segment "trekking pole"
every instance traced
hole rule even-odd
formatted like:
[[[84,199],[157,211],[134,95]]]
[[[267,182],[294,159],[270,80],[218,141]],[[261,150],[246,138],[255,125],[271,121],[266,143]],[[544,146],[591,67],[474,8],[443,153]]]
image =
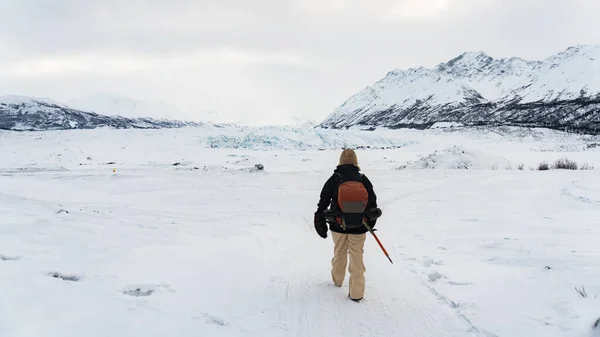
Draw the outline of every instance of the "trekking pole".
[[[391,263],[393,264],[393,262],[386,250],[383,246],[382,244],[375,233],[374,232],[366,222],[367,221],[363,221],[363,223],[365,226],[373,236],[379,245],[383,252]]]

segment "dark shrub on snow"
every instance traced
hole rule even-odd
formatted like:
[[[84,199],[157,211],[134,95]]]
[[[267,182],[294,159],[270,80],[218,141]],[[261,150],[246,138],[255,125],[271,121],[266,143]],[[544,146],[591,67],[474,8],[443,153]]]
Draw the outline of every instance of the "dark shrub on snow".
[[[554,169],[561,169],[576,170],[578,169],[578,165],[577,163],[566,158],[563,158],[556,160],[553,166]]]

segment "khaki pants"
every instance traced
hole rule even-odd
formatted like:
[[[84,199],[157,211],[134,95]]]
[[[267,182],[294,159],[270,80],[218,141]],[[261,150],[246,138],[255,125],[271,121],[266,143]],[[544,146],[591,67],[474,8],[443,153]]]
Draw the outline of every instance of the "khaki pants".
[[[364,274],[366,270],[363,260],[364,246],[366,238],[366,234],[344,234],[332,232],[332,236],[334,243],[334,255],[331,262],[332,266],[331,273],[333,282],[336,286],[341,287],[343,283],[347,265],[350,276],[349,281],[349,294],[352,299],[360,299],[364,297],[365,283],[365,279]],[[350,261],[348,266],[348,257]]]

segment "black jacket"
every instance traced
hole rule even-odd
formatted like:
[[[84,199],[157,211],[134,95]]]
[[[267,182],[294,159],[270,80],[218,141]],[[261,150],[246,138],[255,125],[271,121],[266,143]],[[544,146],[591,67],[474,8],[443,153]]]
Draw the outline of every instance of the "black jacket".
[[[333,175],[327,180],[322,189],[317,207],[317,213],[321,214],[331,206],[334,208],[338,205],[336,204],[338,187],[341,178],[335,173],[339,173],[346,177],[356,179],[360,178],[361,174],[356,166],[352,165],[341,165],[336,168]],[[368,209],[377,207],[376,195],[373,189],[372,184],[364,174],[363,177],[362,182],[367,190],[369,196],[367,208]],[[362,226],[358,228],[343,230],[338,224],[330,223],[329,227],[332,232],[335,232],[349,234],[360,234],[365,233],[368,231],[366,227]]]

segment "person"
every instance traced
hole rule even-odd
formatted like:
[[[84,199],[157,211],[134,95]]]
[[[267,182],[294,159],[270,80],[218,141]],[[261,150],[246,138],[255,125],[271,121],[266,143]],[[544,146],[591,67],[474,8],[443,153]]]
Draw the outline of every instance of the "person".
[[[349,292],[348,297],[353,301],[358,302],[363,299],[365,290],[365,275],[366,270],[363,259],[365,241],[368,230],[363,224],[364,216],[370,210],[377,209],[377,198],[371,182],[365,175],[361,174],[356,153],[351,149],[344,149],[340,155],[338,164],[333,174],[325,183],[322,189],[314,218],[314,226],[319,236],[326,240],[328,231],[327,224],[328,223],[334,245],[333,257],[331,261],[331,277],[335,286],[341,287],[345,278],[347,265],[349,274]],[[352,218],[353,214],[343,215],[340,197],[344,190],[348,191],[349,188],[357,188],[349,195],[354,195],[355,200],[362,200],[367,204],[355,212],[360,213],[358,221]],[[367,217],[366,221],[371,228],[375,225],[376,219],[372,220]],[[347,209],[353,210],[351,206],[356,206],[356,201],[349,201]],[[343,189],[339,188],[345,182],[352,182]],[[352,220],[356,224],[350,226]],[[354,183],[359,181],[362,185]]]

